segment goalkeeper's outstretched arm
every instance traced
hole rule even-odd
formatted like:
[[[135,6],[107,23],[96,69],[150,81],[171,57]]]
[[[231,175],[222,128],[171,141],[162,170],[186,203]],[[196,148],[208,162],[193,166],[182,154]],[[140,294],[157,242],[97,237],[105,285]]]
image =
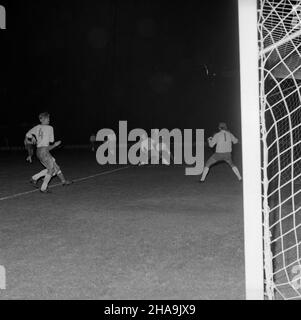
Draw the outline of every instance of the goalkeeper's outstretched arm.
[[[239,143],[239,140],[231,133],[230,132],[231,137],[231,141],[234,145],[235,144]]]
[[[208,139],[208,143],[210,148],[214,147],[216,143],[216,136],[214,135],[213,137],[209,137]]]

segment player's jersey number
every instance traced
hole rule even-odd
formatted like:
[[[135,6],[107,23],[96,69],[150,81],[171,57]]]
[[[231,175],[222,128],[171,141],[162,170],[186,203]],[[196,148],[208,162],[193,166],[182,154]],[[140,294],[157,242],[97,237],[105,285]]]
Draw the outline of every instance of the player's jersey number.
[[[42,129],[40,128],[38,133],[38,137],[39,141],[42,141],[43,139],[44,134]]]

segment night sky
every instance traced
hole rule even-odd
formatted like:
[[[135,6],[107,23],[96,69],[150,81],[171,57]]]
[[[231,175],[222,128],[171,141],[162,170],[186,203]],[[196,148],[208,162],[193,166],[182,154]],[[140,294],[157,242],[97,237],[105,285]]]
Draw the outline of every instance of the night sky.
[[[7,11],[7,30],[0,30],[1,66],[0,91],[1,106],[0,129],[0,147],[7,137],[11,145],[22,145],[25,131],[38,122],[37,116],[42,110],[50,112],[56,138],[68,143],[87,143],[90,134],[104,127],[117,129],[119,120],[128,120],[129,129],[141,127],[147,130],[151,128],[205,128],[207,137],[216,131],[217,122],[226,121],[235,134],[240,138],[239,66],[237,0],[218,1],[206,0],[201,1],[139,0],[33,1],[0,1]],[[207,75],[205,65],[209,71]]]

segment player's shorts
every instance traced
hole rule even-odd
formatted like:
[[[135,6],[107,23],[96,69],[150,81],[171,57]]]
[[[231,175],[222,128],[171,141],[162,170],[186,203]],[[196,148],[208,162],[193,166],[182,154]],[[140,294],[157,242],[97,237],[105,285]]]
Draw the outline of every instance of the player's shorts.
[[[37,156],[41,163],[45,166],[48,171],[48,175],[49,174],[53,176],[60,172],[60,168],[56,163],[55,158],[53,158],[48,149],[48,147],[40,147],[38,148],[37,149]]]
[[[227,152],[225,153],[214,153],[207,161],[205,166],[208,167],[209,167],[214,164],[218,162],[223,161],[227,162],[231,167],[234,167],[234,164],[233,164],[231,152]]]

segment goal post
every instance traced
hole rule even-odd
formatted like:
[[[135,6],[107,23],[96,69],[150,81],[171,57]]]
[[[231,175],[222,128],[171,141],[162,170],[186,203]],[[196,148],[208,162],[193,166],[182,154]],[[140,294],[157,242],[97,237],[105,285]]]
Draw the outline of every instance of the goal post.
[[[263,259],[261,197],[261,170],[260,135],[259,95],[258,58],[257,19],[257,5],[256,0],[238,0],[239,18],[239,38],[240,62],[241,114],[243,165],[243,197],[244,219],[245,259],[245,275],[246,299],[263,299],[264,295],[263,282]]]
[[[246,299],[301,299],[301,0],[238,0],[239,14],[241,94],[244,184],[245,263],[246,277]]]

